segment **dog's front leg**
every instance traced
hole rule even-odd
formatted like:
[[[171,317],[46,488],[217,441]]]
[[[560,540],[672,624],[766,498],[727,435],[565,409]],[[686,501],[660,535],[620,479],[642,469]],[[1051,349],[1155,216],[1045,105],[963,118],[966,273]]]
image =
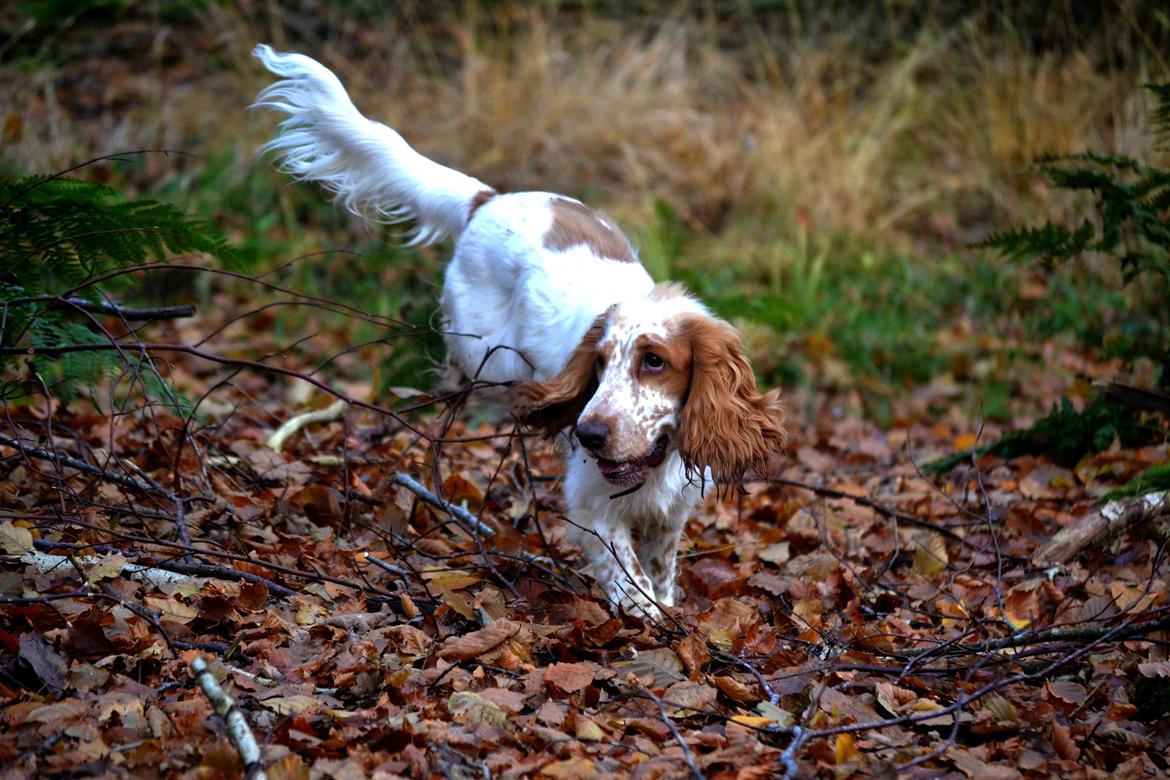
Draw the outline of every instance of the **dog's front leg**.
[[[643,534],[637,553],[643,569],[650,577],[656,597],[664,606],[675,606],[675,599],[678,544],[681,536],[685,514],[679,521],[650,526]]]
[[[603,524],[579,528],[576,537],[581,547],[587,573],[601,585],[613,607],[621,606],[633,614],[652,619],[661,619],[661,613],[656,602],[657,596],[651,579],[644,570],[635,551],[628,529],[618,524]]]

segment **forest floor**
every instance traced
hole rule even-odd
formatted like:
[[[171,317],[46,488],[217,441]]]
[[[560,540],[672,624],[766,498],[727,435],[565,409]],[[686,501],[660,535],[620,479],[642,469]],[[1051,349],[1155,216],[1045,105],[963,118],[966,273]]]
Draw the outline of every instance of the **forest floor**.
[[[511,424],[475,424],[415,390],[376,400],[362,372],[376,346],[347,352],[332,367],[337,393],[351,400],[274,449],[267,440],[290,416],[337,400],[302,380],[251,371],[241,356],[281,352],[261,328],[222,331],[194,354],[170,353],[168,376],[198,410],[157,403],[100,409],[88,400],[7,408],[6,474],[0,489],[0,635],[9,653],[0,674],[0,750],[8,777],[96,774],[210,777],[238,772],[241,760],[187,672],[192,658],[203,656],[250,721],[270,777],[333,776],[748,777],[883,774],[898,765],[927,776],[1144,776],[1167,772],[1169,682],[1166,542],[1153,525],[1136,523],[1055,565],[1038,553],[1056,533],[1098,513],[1105,492],[1168,456],[1167,445],[1109,450],[1065,468],[1046,458],[975,458],[936,478],[923,473],[924,462],[975,444],[979,433],[954,403],[953,387],[925,387],[896,403],[890,427],[843,415],[789,416],[792,441],[775,473],[727,500],[708,499],[689,521],[680,560],[680,603],[660,625],[611,611],[595,584],[579,575],[560,512],[559,460],[548,443],[518,439]],[[151,342],[193,345],[216,326],[197,318],[154,326]],[[1084,376],[1111,375],[1116,368],[1056,348],[1043,354]],[[397,474],[450,504],[427,504]],[[241,302],[223,294],[215,309],[233,311]],[[278,357],[275,370],[301,374]]]
[[[109,380],[65,401],[22,356],[3,364],[5,386],[32,390],[0,405],[0,765],[2,777],[238,777],[246,761],[190,669],[198,657],[247,720],[268,777],[849,777],[1150,777],[1170,774],[1170,610],[1165,509],[1107,495],[1170,457],[1164,418],[1143,447],[1110,436],[1099,453],[1060,462],[1048,456],[972,456],[937,474],[928,465],[1023,427],[1063,400],[1081,410],[1103,381],[1152,385],[1153,365],[1111,349],[1165,319],[1156,284],[1123,286],[1113,270],[1090,263],[1050,274],[960,250],[992,229],[1049,214],[1051,191],[1017,174],[1039,152],[1087,147],[1138,155],[1144,141],[1139,73],[1098,67],[1090,55],[1036,53],[1027,37],[991,38],[976,21],[945,36],[906,34],[880,58],[849,34],[755,47],[772,29],[588,17],[577,25],[495,8],[470,22],[404,13],[377,29],[339,3],[305,2],[281,16],[272,4],[197,3],[140,16],[95,4],[101,25],[23,26],[18,13],[0,16],[13,41],[0,52],[4,172],[46,174],[101,153],[156,148],[201,155],[150,154],[77,174],[173,202],[224,228],[246,261],[232,280],[201,257],[141,274],[126,303],[198,303],[195,318],[148,323],[96,318],[123,347]],[[654,274],[682,279],[740,328],[761,378],[782,388],[791,440],[771,475],[697,507],[680,550],[679,603],[660,624],[612,611],[566,541],[558,455],[481,405],[427,394],[439,341],[430,324],[442,253],[396,249],[249,157],[272,123],[241,118],[264,77],[247,53],[255,42],[288,40],[343,68],[359,102],[441,156],[504,188],[554,188],[606,208],[628,226]],[[1159,30],[1132,24],[1146,36],[1100,58],[1133,67]],[[274,448],[272,433],[310,410],[322,414]],[[179,391],[160,394],[155,374]]]

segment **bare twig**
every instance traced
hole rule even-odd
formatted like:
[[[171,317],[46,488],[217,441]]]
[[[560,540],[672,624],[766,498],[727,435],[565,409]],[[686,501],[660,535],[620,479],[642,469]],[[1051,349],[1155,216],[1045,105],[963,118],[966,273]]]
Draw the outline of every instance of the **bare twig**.
[[[278,452],[282,450],[287,440],[301,430],[309,425],[336,421],[343,418],[348,404],[343,400],[338,400],[324,409],[310,411],[291,417],[276,430],[266,441],[267,446]]]
[[[675,741],[682,748],[684,759],[694,780],[706,780],[704,776],[696,764],[689,747],[685,741],[677,726],[667,712],[664,702],[647,687],[640,684],[638,686],[642,694],[654,702],[659,712],[661,719],[671,733]]]
[[[267,776],[261,763],[260,749],[241,709],[220,686],[212,675],[205,661],[197,655],[190,663],[189,670],[192,677],[200,686],[218,716],[224,721],[230,738],[237,749],[244,764],[244,776],[250,780],[267,780]]]
[[[252,573],[215,565],[182,561],[161,560],[152,563],[148,566],[130,564],[126,571],[162,571],[195,577],[204,577],[232,581],[241,581],[266,587],[271,595],[284,598],[298,595],[299,591],[281,585],[271,580]],[[73,544],[36,539],[33,544],[40,550],[89,549],[104,553],[137,557],[138,553],[104,545]]]
[[[407,474],[400,472],[395,472],[390,478],[391,482],[407,489],[432,506],[442,509],[469,531],[490,537],[495,535],[495,530],[483,523],[474,515],[465,509],[440,498]]]
[[[60,466],[65,466],[127,488],[149,493],[169,495],[165,490],[158,486],[134,477],[112,473],[72,456],[30,445],[26,442],[0,435],[0,444],[14,448],[24,456],[51,462]]]
[[[1069,562],[1083,549],[1118,533],[1130,526],[1146,521],[1170,516],[1170,491],[1158,491],[1139,496],[1111,501],[1095,511],[1083,517],[1070,527],[1064,528],[1035,553],[1033,560],[1039,565],[1064,564]]]
[[[70,297],[49,302],[62,307],[80,309],[89,313],[113,315],[127,321],[157,321],[191,317],[195,315],[195,307],[189,304],[170,306],[138,308],[125,306],[107,301],[92,301],[84,298]]]

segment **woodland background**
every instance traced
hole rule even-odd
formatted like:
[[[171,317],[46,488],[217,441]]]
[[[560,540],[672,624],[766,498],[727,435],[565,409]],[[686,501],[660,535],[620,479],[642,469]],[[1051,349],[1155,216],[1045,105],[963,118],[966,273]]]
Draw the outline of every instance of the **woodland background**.
[[[0,761],[7,776],[234,776],[248,761],[187,670],[197,655],[246,715],[269,777],[696,776],[1156,776],[1170,771],[1167,569],[1170,179],[1166,172],[1170,98],[1144,86],[1170,81],[1170,16],[1160,3],[966,2],[445,3],[20,0],[0,10],[0,305],[0,724]],[[688,526],[680,584],[686,598],[664,626],[610,613],[596,588],[576,575],[563,536],[555,453],[462,396],[431,397],[442,341],[432,326],[446,246],[415,250],[341,212],[255,155],[277,118],[246,108],[269,79],[249,53],[258,41],[310,54],[337,71],[362,111],[398,129],[418,150],[507,191],[542,189],[580,197],[624,226],[655,278],[681,280],[741,330],[761,383],[783,389],[793,440],[776,473],[729,498],[707,501]],[[1118,238],[1083,253],[1059,232],[1011,233],[1047,222]],[[1037,159],[1088,151],[1098,155],[1036,169]],[[291,418],[304,425],[275,444],[269,437]],[[23,177],[67,171],[83,184]]]

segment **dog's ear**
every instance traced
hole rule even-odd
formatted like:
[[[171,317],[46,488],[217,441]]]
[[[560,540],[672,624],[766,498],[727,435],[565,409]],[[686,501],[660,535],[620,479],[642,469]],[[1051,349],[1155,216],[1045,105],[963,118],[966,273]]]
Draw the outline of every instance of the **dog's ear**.
[[[597,347],[604,335],[608,316],[608,311],[595,320],[558,375],[546,381],[526,381],[518,384],[513,390],[511,411],[520,422],[549,436],[573,425],[598,388],[597,363]]]
[[[787,437],[782,424],[784,414],[775,391],[764,394],[757,389],[752,368],[743,354],[738,334],[728,323],[706,316],[690,315],[682,320],[680,331],[690,342],[692,353],[690,388],[680,416],[678,439],[679,450],[688,469],[702,470],[709,466],[716,481],[725,484],[738,484],[750,470],[765,475],[768,456],[783,447]]]

